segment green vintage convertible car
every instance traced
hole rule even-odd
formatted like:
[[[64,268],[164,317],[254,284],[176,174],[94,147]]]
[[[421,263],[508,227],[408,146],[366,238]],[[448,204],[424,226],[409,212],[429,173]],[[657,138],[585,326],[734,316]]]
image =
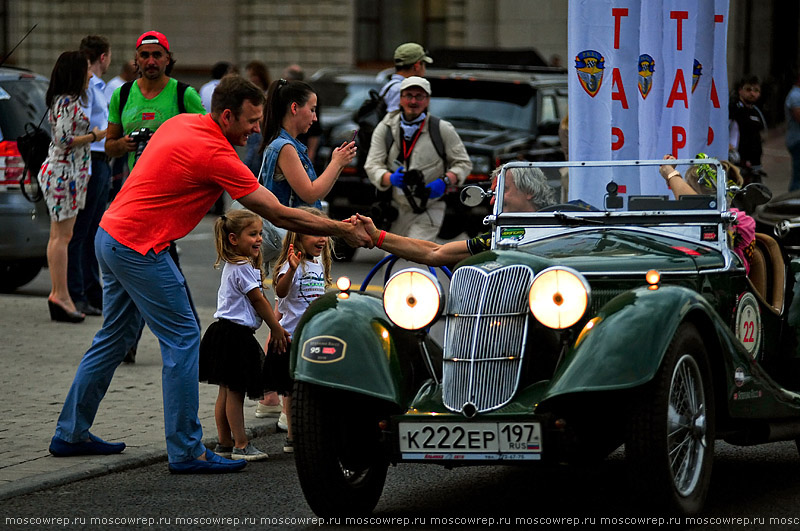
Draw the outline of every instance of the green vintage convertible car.
[[[728,229],[739,214],[727,208],[728,194],[747,211],[768,198],[761,184],[738,190],[729,186],[718,161],[703,159],[717,169],[717,195],[670,196],[621,194],[621,182],[642,171],[658,179],[658,161],[508,164],[512,166],[568,166],[571,177],[581,173],[601,181],[606,190],[602,205],[562,204],[534,213],[503,212],[502,180],[491,217],[491,249],[457,263],[448,282],[422,268],[405,269],[389,276],[382,295],[341,286],[312,303],[298,327],[292,347],[295,455],[300,482],[309,506],[319,515],[348,515],[372,511],[380,498],[389,464],[412,462],[444,466],[573,463],[603,459],[623,444],[633,492],[655,508],[687,516],[701,511],[709,487],[716,439],[743,446],[800,437],[800,353],[797,338],[798,309],[791,304],[800,271],[800,257],[787,253],[771,235],[758,234],[748,277],[742,260],[730,248]],[[443,322],[443,342],[433,340],[430,326]],[[681,173],[700,161],[688,159],[675,162]]]

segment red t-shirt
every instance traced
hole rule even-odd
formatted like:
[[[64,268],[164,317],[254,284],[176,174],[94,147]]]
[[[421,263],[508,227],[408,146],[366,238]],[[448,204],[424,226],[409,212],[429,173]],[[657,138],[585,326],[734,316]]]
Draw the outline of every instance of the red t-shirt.
[[[180,114],[168,120],[158,128],[120,191],[102,218],[100,225],[114,239],[144,255],[152,249],[157,253],[168,247],[170,241],[183,237],[195,227],[225,189],[234,200],[253,192],[260,186],[253,174],[240,160],[235,150],[210,115]]]

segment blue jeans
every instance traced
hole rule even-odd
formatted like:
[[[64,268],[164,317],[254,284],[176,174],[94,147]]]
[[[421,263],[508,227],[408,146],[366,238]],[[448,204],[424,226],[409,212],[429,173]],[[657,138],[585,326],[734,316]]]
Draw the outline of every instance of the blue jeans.
[[[156,254],[152,249],[144,256],[118,242],[101,228],[97,232],[95,246],[103,281],[103,324],[80,363],[57,423],[56,436],[68,442],[86,440],[100,403],[106,392],[116,369],[136,339],[142,317],[159,341],[163,360],[162,385],[167,450],[170,463],[192,460],[205,452],[202,442],[202,428],[198,417],[199,397],[198,371],[200,330],[187,295],[185,280],[166,250]]]
[[[70,296],[74,302],[87,302],[95,306],[100,307],[102,303],[102,288],[100,281],[99,269],[94,248],[94,239],[101,219],[108,203],[110,184],[110,168],[104,158],[98,158],[93,152],[92,157],[92,173],[87,185],[87,191],[85,205],[83,209],[79,211],[73,230],[73,235],[68,246],[68,261],[67,280]]]
[[[800,141],[788,147],[792,160],[792,166],[791,179],[789,189],[789,191],[800,189]]]

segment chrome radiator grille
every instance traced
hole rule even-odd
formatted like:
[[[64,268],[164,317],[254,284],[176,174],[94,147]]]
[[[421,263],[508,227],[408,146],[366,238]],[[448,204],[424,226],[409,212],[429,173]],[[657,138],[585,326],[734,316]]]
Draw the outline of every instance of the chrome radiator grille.
[[[443,369],[443,401],[448,409],[458,412],[474,407],[477,413],[499,408],[511,400],[519,384],[528,320],[528,294],[535,272],[526,266],[508,266],[488,273],[476,267],[467,266],[457,269],[452,278],[446,312],[445,343]]]

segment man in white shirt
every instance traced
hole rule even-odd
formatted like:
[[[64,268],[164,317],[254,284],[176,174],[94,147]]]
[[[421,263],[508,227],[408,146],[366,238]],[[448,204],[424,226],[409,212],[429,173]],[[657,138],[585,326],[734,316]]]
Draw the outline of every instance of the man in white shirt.
[[[69,293],[78,310],[89,316],[101,316],[102,298],[102,290],[98,265],[94,250],[94,239],[99,223],[108,203],[110,184],[110,169],[104,149],[105,140],[101,139],[91,143],[91,176],[88,183],[85,207],[78,214],[68,249],[68,267],[67,276]],[[105,132],[108,125],[108,103],[104,91],[106,87],[101,77],[108,70],[111,60],[111,51],[108,39],[99,35],[89,35],[81,40],[80,49],[90,63],[89,69],[92,74],[87,90],[87,101],[83,110],[90,122],[90,130],[96,127]]]
[[[236,71],[234,65],[228,62],[221,61],[216,63],[212,68],[211,74],[212,76],[212,80],[204,84],[201,88],[199,92],[203,106],[207,112],[211,112],[211,101],[213,93],[220,81],[225,75]]]
[[[111,97],[114,91],[128,81],[132,81],[137,78],[137,72],[134,60],[130,60],[123,63],[119,74],[110,80],[106,85],[104,92],[106,100],[110,102]]]

